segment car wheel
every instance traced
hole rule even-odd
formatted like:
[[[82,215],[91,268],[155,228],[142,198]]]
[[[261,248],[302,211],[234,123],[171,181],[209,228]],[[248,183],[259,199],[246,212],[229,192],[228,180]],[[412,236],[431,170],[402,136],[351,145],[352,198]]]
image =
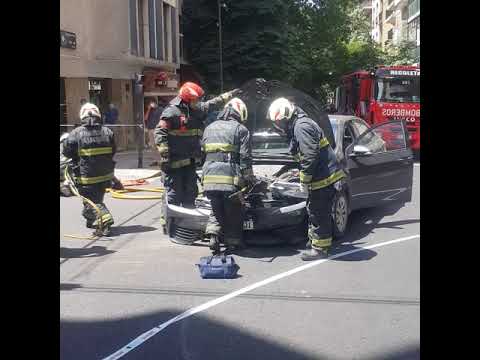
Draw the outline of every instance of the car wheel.
[[[334,199],[332,209],[332,214],[334,231],[334,235],[336,238],[340,238],[344,236],[346,232],[348,223],[349,213],[349,207],[348,200],[346,192],[342,190],[336,193]]]

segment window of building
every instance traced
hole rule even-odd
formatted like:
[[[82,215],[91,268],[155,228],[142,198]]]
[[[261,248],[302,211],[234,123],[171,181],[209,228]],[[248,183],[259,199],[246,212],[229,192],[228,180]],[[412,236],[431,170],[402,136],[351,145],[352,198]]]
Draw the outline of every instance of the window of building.
[[[156,24],[155,20],[156,14],[155,8],[156,4],[155,5],[155,0],[148,0],[148,16],[149,44],[149,48],[150,58],[157,58],[157,51],[156,44],[157,46],[156,35]]]
[[[137,0],[130,0],[129,3],[129,10],[130,32],[130,50],[132,55],[138,55],[138,36],[137,7]]]
[[[171,8],[171,37],[170,37],[172,45],[172,60],[173,64],[178,62],[177,53],[177,9],[172,7]]]
[[[145,0],[138,0],[137,12],[138,22],[138,56],[143,57],[145,56],[145,38],[144,33],[145,29],[144,12],[145,4]]]
[[[163,0],[155,0],[155,14],[156,12],[155,20],[156,24],[155,28],[156,32],[156,47],[157,51],[156,58],[160,60],[164,60],[164,43],[163,30],[164,26],[163,13]]]
[[[171,62],[171,38],[170,34],[171,26],[171,16],[170,11],[171,7],[168,4],[164,3],[163,6],[163,12],[164,34],[164,47],[165,61],[169,62],[170,60]]]

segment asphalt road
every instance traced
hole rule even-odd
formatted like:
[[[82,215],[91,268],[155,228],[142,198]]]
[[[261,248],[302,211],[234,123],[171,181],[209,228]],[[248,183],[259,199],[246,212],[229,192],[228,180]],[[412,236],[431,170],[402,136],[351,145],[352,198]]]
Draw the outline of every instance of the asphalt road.
[[[418,238],[364,250],[331,260],[257,288],[174,323],[160,331],[125,355],[121,359],[278,359],[419,359],[420,272],[419,268],[420,242]],[[190,309],[234,291],[303,265],[298,248],[251,248],[235,258],[240,265],[239,278],[232,280],[202,280],[194,264],[209,252],[207,245],[183,246],[172,244],[162,233],[158,222],[160,211],[157,200],[136,201],[111,199],[107,194],[106,203],[114,215],[117,227],[112,238],[94,241],[65,238],[66,233],[87,234],[81,214],[81,203],[78,198],[61,198],[60,260],[61,338],[61,359],[75,360],[102,359],[112,354],[140,335]],[[401,208],[393,206],[362,211],[352,214],[347,235],[336,246],[334,254],[419,234],[420,224],[419,184],[420,178],[420,165],[416,164],[414,170],[414,186],[412,202]]]

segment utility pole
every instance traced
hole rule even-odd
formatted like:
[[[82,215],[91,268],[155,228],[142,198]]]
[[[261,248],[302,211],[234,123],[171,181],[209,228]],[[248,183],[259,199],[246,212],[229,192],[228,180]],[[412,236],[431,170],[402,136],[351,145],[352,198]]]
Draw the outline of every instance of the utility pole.
[[[138,168],[143,168],[143,153],[145,141],[145,134],[143,116],[143,91],[142,74],[135,74],[135,79],[132,80],[133,94],[134,120],[135,124],[137,125],[136,130],[137,143],[138,157]]]
[[[221,5],[220,0],[217,0],[218,6],[218,12],[219,32],[219,42],[220,62],[220,79],[221,93],[223,93],[223,70],[222,51],[222,28],[221,9]]]

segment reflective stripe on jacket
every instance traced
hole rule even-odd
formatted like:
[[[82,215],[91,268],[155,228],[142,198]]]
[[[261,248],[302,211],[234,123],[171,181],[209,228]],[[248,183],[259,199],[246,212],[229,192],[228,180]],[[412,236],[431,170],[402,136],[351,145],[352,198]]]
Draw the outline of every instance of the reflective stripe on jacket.
[[[300,176],[301,183],[309,185],[310,190],[317,190],[330,185],[345,177],[345,173],[340,169],[334,152],[328,140],[323,131],[316,122],[311,119],[299,108],[297,108],[297,117],[294,121],[293,128],[293,135],[290,147],[292,153],[300,163],[301,167]]]
[[[243,176],[252,172],[252,166],[250,134],[247,128],[235,120],[216,120],[205,129],[202,141],[202,147],[206,154],[206,160],[203,166],[202,180],[204,191],[236,191],[242,184]]]
[[[102,126],[101,119],[94,117],[87,117],[82,122],[82,126],[75,129],[70,133],[63,146],[63,155],[72,159],[73,163],[79,166],[75,169],[75,177],[79,184],[88,185],[99,183],[112,180],[114,171],[115,164],[113,158],[116,151],[116,146],[113,133],[109,128]]]

